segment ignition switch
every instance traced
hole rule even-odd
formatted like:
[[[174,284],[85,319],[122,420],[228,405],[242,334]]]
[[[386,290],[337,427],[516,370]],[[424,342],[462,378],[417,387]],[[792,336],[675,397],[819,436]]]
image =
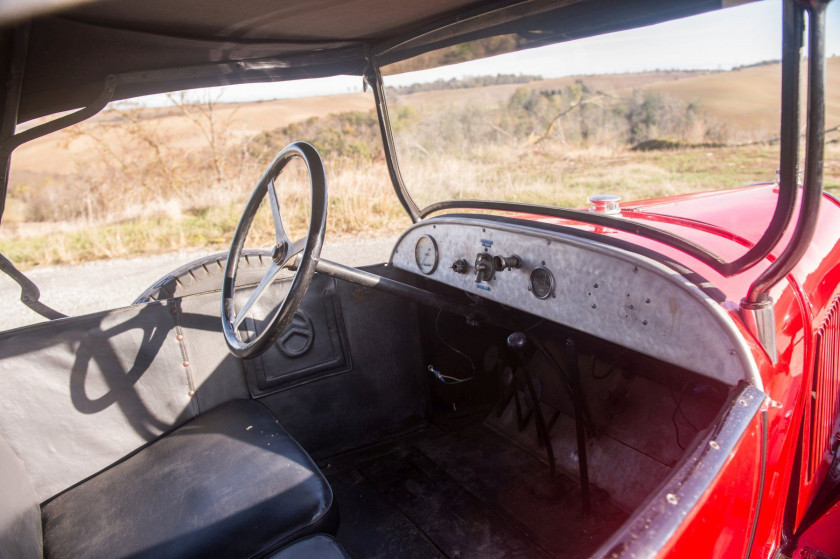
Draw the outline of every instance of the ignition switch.
[[[488,253],[478,253],[475,262],[475,271],[476,277],[475,282],[480,283],[485,281],[489,281],[493,278],[495,270],[493,263],[493,259]]]

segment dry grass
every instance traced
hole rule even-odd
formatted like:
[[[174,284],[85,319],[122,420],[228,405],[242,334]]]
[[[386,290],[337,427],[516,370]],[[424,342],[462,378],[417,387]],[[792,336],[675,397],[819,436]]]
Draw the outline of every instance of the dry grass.
[[[0,233],[0,251],[24,268],[195,248],[226,249],[251,190],[278,149],[291,139],[308,139],[324,152],[330,199],[327,236],[390,234],[410,224],[393,191],[384,162],[376,149],[349,154],[335,149],[336,135],[370,144],[373,128],[358,111],[351,119],[325,119],[310,127],[305,119],[315,114],[369,109],[370,95],[355,94],[242,105],[181,105],[165,110],[146,109],[110,111],[72,130],[24,146],[15,156],[10,194]],[[609,147],[590,147],[561,135],[538,142],[501,130],[500,140],[467,140],[456,128],[453,141],[431,138],[446,149],[423,147],[424,137],[407,135],[415,143],[399,153],[404,177],[420,206],[452,197],[521,201],[582,208],[590,194],[615,193],[629,200],[735,187],[749,183],[774,180],[778,162],[778,146],[753,146],[636,152],[614,141]],[[677,95],[708,96],[722,86],[723,74],[654,74],[592,77],[600,88],[643,87],[665,89]],[[398,115],[400,105],[417,107],[398,125],[412,126],[420,112],[503,102],[517,86],[492,86],[468,91],[418,93],[398,101],[393,112]],[[290,167],[278,182],[283,216],[294,237],[301,235],[308,221],[308,184],[300,167]],[[840,195],[840,143],[826,146],[825,190]],[[267,211],[260,214],[250,241],[256,246],[271,244],[272,232]],[[742,70],[741,77],[756,74],[753,86],[734,79],[738,87],[766,89],[764,80],[774,72],[773,66]],[[574,84],[573,77],[527,84],[530,89]],[[756,112],[776,101],[769,96],[752,96]],[[829,126],[840,116],[840,107],[829,106]],[[484,113],[475,110],[467,117],[481,119]],[[840,72],[832,71],[829,88]],[[460,123],[469,129],[475,121]]]
[[[185,208],[176,200],[160,204],[152,202],[146,206],[144,215],[116,220],[93,222],[22,224],[4,226],[0,242],[0,251],[24,269],[40,266],[78,263],[91,260],[164,253],[187,248],[205,248],[209,250],[222,250],[228,248],[253,183],[239,192],[216,189],[203,205]],[[411,223],[396,200],[383,165],[365,165],[357,161],[338,161],[326,166],[330,200],[328,214],[328,235],[332,236],[363,232],[371,234],[389,234],[404,228]],[[309,216],[309,187],[300,169],[292,167],[276,182],[285,227],[292,237],[298,238],[305,233]],[[273,244],[273,229],[269,212],[264,206],[258,214],[248,237],[249,246],[265,247]],[[253,178],[254,185],[262,173],[256,173]]]
[[[459,185],[459,197],[519,200],[581,208],[589,194],[619,191],[627,200],[733,187],[759,180],[773,180],[779,148],[765,146],[641,153],[615,149],[564,150],[548,146],[522,154],[508,149],[492,154],[497,160],[491,170],[476,162],[452,157],[424,162],[422,183],[415,185],[414,192],[423,192],[423,201],[438,199],[443,185]],[[187,210],[177,215],[162,214],[84,227],[66,227],[60,234],[46,233],[48,226],[29,236],[21,226],[17,234],[6,233],[0,241],[0,251],[25,268],[143,254],[163,253],[188,248],[227,249],[248,195],[231,195],[225,203]],[[394,194],[383,162],[343,160],[327,161],[330,200],[327,236],[361,234],[369,236],[397,232],[410,224]],[[299,235],[306,225],[308,189],[299,172],[293,169],[277,182],[287,226]],[[840,145],[829,145],[826,155],[826,189],[840,195]],[[272,238],[270,219],[263,210],[255,223],[250,240],[255,246],[268,246]],[[521,176],[529,177],[526,186],[522,186]]]
[[[406,177],[420,195],[417,201],[422,205],[438,200],[448,192],[458,198],[478,198],[519,201],[562,206],[580,207],[585,205],[587,197],[595,193],[617,193],[627,200],[666,196],[698,191],[731,188],[754,182],[774,180],[778,162],[778,146],[751,146],[709,149],[688,149],[673,151],[636,152],[626,149],[597,147],[589,149],[569,149],[559,145],[542,144],[538,149],[523,147],[518,150],[489,147],[462,158],[450,157],[434,160],[411,158],[401,162]],[[827,165],[826,185],[832,188],[840,187],[840,172]]]

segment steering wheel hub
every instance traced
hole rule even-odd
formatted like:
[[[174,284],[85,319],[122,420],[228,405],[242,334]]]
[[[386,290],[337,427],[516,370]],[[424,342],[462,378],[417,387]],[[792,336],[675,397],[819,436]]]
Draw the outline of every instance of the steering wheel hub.
[[[288,251],[289,245],[287,242],[283,242],[276,244],[272,252],[272,256],[271,257],[274,263],[281,265],[285,263],[285,256]]]

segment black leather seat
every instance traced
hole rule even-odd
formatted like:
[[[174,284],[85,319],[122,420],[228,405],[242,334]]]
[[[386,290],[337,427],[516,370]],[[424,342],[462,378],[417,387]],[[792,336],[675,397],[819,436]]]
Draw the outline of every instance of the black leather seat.
[[[265,557],[296,538],[318,532],[333,532],[337,525],[337,511],[330,486],[305,451],[281,428],[272,415],[261,405],[251,400],[232,401],[196,418],[128,458],[58,496],[42,507],[44,554],[47,558],[118,557],[180,558],[185,557]]]
[[[271,555],[268,559],[350,559],[345,551],[332,537],[322,534],[316,534],[302,539],[291,544]]]

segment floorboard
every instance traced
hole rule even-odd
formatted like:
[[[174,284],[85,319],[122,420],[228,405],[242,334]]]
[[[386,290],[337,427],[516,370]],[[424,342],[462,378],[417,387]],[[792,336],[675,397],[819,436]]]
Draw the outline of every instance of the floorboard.
[[[588,556],[627,517],[603,493],[596,491],[593,496],[593,514],[586,519],[580,512],[580,489],[576,481],[561,475],[551,479],[546,465],[481,425],[475,424],[453,432],[444,433],[430,429],[426,435],[394,443],[373,453],[360,453],[357,458],[342,456],[342,467],[327,476],[335,492],[341,515],[341,525],[337,538],[354,558],[403,557],[490,558],[545,558],[554,556],[574,559]]]

